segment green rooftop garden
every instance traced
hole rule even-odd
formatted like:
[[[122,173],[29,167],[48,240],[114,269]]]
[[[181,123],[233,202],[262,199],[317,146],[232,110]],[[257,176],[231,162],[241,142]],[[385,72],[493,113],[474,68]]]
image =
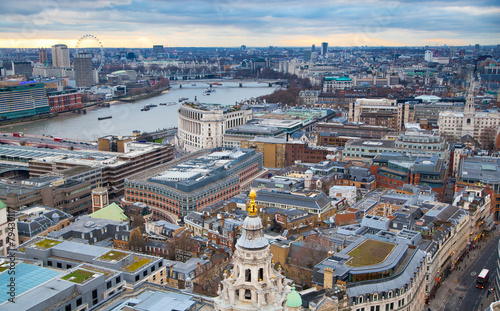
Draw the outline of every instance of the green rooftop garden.
[[[95,273],[96,272],[92,272],[84,270],[78,269],[71,273],[62,277],[63,280],[71,281],[72,282],[81,284],[88,280],[92,278]]]
[[[49,239],[44,239],[32,245],[33,246],[44,249],[48,249],[52,247],[61,243],[63,242],[61,241],[60,241]]]
[[[8,262],[4,262],[1,266],[0,264],[0,273],[8,269],[9,268],[9,264]]]
[[[383,262],[396,246],[395,244],[375,240],[369,239],[359,245],[354,249],[347,254],[352,257],[345,264],[352,267],[359,267],[373,265]]]
[[[124,267],[124,270],[128,272],[133,272],[150,262],[151,260],[147,258],[141,258],[135,257],[133,262],[128,265]]]
[[[114,261],[112,260],[118,261],[129,255],[129,254],[126,253],[113,250],[112,250],[103,255],[98,258],[99,260],[110,261]]]

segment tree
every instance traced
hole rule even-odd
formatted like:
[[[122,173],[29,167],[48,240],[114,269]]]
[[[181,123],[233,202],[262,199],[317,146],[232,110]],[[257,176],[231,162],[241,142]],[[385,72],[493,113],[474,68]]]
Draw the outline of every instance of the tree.
[[[143,238],[141,231],[137,228],[136,230],[131,231],[130,235],[129,248],[131,250],[143,252],[145,251],[146,241],[147,240]]]
[[[217,294],[218,287],[223,277],[224,272],[227,268],[227,261],[224,255],[220,254],[213,255],[213,257],[209,267],[204,271],[202,271],[198,277],[193,281],[193,291],[196,293],[213,297],[215,297]]]

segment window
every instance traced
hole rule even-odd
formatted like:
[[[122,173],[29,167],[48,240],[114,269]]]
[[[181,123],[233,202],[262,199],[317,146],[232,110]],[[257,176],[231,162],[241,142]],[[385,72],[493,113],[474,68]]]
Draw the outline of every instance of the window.
[[[251,300],[252,296],[251,298],[251,290],[249,289],[245,289],[245,296],[244,294],[245,299],[250,300]]]
[[[56,268],[62,268],[62,263],[60,263],[58,262],[56,266],[58,267]]]
[[[245,281],[247,282],[251,282],[251,271],[250,269],[246,269],[245,272]]]
[[[117,284],[121,282],[121,278],[119,275],[116,279],[116,282]]]
[[[72,310],[71,305],[70,303],[69,306],[68,304],[65,308],[65,311],[71,311]]]
[[[49,266],[53,266],[53,265],[52,261],[47,261],[47,265]]]
[[[96,289],[92,291],[92,298],[95,299],[97,298],[97,289]]]
[[[108,281],[106,285],[107,289],[110,289],[112,287],[112,283],[110,280],[109,283]]]
[[[80,298],[76,300],[76,305],[78,306],[82,305],[82,298]]]

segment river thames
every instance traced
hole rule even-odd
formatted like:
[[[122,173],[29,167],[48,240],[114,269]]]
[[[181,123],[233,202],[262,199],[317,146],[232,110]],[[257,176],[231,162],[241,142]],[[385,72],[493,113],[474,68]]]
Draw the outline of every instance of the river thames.
[[[221,86],[214,86],[215,92],[206,97],[202,92],[208,87],[207,83],[192,81],[180,87],[174,84],[169,91],[155,97],[130,103],[121,103],[113,104],[108,108],[103,107],[87,108],[87,114],[64,113],[54,118],[36,121],[31,123],[17,124],[1,127],[0,131],[13,132],[24,132],[28,134],[47,135],[80,140],[93,140],[106,135],[116,135],[121,136],[132,135],[132,130],[147,131],[152,131],[165,128],[176,127],[178,122],[177,115],[179,98],[184,97],[192,101],[196,98],[200,103],[215,103],[225,105],[231,105],[246,99],[254,98],[272,93],[276,87],[269,87],[267,83],[245,82],[241,88],[235,82],[223,82]],[[150,104],[159,105],[147,111],[140,111],[144,106]],[[165,106],[158,104],[174,101],[177,105]],[[98,117],[112,116],[113,118],[99,121]]]

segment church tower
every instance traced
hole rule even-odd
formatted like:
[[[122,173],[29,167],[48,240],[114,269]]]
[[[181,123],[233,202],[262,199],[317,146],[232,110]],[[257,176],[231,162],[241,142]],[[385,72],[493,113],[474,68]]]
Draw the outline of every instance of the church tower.
[[[93,189],[92,192],[92,212],[95,212],[109,205],[108,195],[108,191],[106,187],[98,187]]]
[[[236,248],[233,258],[234,268],[228,273],[224,271],[224,278],[222,281],[222,289],[219,285],[218,296],[214,300],[216,311],[247,311],[254,310],[273,311],[284,310],[284,305],[286,301],[285,282],[285,278],[281,273],[281,266],[277,271],[272,267],[270,247],[268,241],[263,235],[263,228],[261,220],[257,215],[258,209],[255,202],[256,192],[252,190],[249,196],[251,200],[248,206],[248,215],[245,219],[243,224],[241,237],[237,241]]]
[[[467,134],[474,138],[475,118],[474,95],[474,89],[475,85],[472,73],[470,77],[470,82],[469,89],[467,93],[466,103],[464,109],[464,114],[462,128],[462,133],[461,137]]]

